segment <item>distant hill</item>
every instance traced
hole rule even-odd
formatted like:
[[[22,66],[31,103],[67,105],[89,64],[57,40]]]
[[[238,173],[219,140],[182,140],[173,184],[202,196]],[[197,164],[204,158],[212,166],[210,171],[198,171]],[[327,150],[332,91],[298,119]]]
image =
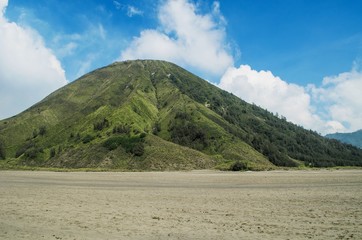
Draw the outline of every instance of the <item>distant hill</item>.
[[[327,138],[340,140],[342,142],[346,143],[362,148],[362,130],[358,130],[358,131],[350,133],[341,133],[327,134],[326,136]]]
[[[322,167],[329,166],[362,166],[362,150],[333,140],[327,139],[312,131],[306,130],[274,115],[258,106],[249,104],[234,95],[220,89],[187,71],[169,62],[152,60],[135,60],[115,63],[87,74],[53,93],[40,102],[16,116],[0,121],[0,160],[0,166],[32,166],[78,168],[106,168],[130,170],[167,170],[216,168],[227,169],[233,167],[237,169],[246,167],[254,170],[269,169],[279,165],[292,167],[302,165]]]

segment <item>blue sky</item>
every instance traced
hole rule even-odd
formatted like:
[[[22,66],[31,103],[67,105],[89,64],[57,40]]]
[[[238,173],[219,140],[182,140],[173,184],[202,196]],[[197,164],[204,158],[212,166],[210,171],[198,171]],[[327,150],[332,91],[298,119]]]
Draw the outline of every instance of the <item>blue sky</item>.
[[[0,24],[0,87],[0,119],[12,116],[24,110],[56,89],[90,71],[119,60],[149,58],[169,60],[179,65],[250,102],[287,117],[290,121],[321,133],[353,131],[362,128],[361,102],[362,88],[361,66],[362,58],[362,2],[358,0],[299,0],[283,1],[245,0],[241,1],[173,0],[150,1],[146,0],[71,0],[0,0],[0,8],[3,9]]]

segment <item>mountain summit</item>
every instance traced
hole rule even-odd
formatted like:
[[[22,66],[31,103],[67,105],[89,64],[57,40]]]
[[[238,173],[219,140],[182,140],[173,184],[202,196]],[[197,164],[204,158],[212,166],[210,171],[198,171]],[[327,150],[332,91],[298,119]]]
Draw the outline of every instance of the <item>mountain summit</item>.
[[[333,140],[324,138],[315,132],[306,130],[274,115],[258,106],[249,104],[229,93],[220,89],[185,70],[169,62],[152,60],[135,60],[115,63],[87,74],[55,92],[17,116],[0,121],[0,157],[0,161],[9,165],[16,165],[78,168],[83,167],[96,167],[132,170],[162,170],[199,169],[215,167],[226,169],[233,168],[268,169],[278,166],[293,166],[304,165],[311,166],[362,165],[362,150]]]

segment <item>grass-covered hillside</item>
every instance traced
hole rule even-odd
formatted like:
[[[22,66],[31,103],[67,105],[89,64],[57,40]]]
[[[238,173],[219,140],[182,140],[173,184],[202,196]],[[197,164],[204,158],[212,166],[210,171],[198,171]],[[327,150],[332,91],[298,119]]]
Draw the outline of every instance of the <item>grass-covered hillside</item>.
[[[224,169],[233,168],[268,169],[277,166],[293,166],[304,165],[311,166],[362,165],[362,150],[336,141],[324,138],[314,132],[305,130],[258,107],[247,103],[199,78],[174,64],[162,61],[144,60],[115,63],[87,74],[53,93],[37,104],[17,116],[0,121],[0,166],[41,166],[46,167],[91,168],[95,167],[131,170],[159,170],[198,169],[216,167]]]

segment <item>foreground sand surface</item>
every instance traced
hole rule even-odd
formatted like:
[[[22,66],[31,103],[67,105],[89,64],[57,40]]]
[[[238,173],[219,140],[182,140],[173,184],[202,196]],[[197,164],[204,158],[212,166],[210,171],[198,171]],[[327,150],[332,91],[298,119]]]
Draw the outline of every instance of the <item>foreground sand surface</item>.
[[[28,172],[0,171],[0,239],[310,239],[362,239],[362,170],[320,170],[318,171],[280,171],[231,173],[208,171],[173,172],[121,173],[108,172],[104,173],[68,172]]]

